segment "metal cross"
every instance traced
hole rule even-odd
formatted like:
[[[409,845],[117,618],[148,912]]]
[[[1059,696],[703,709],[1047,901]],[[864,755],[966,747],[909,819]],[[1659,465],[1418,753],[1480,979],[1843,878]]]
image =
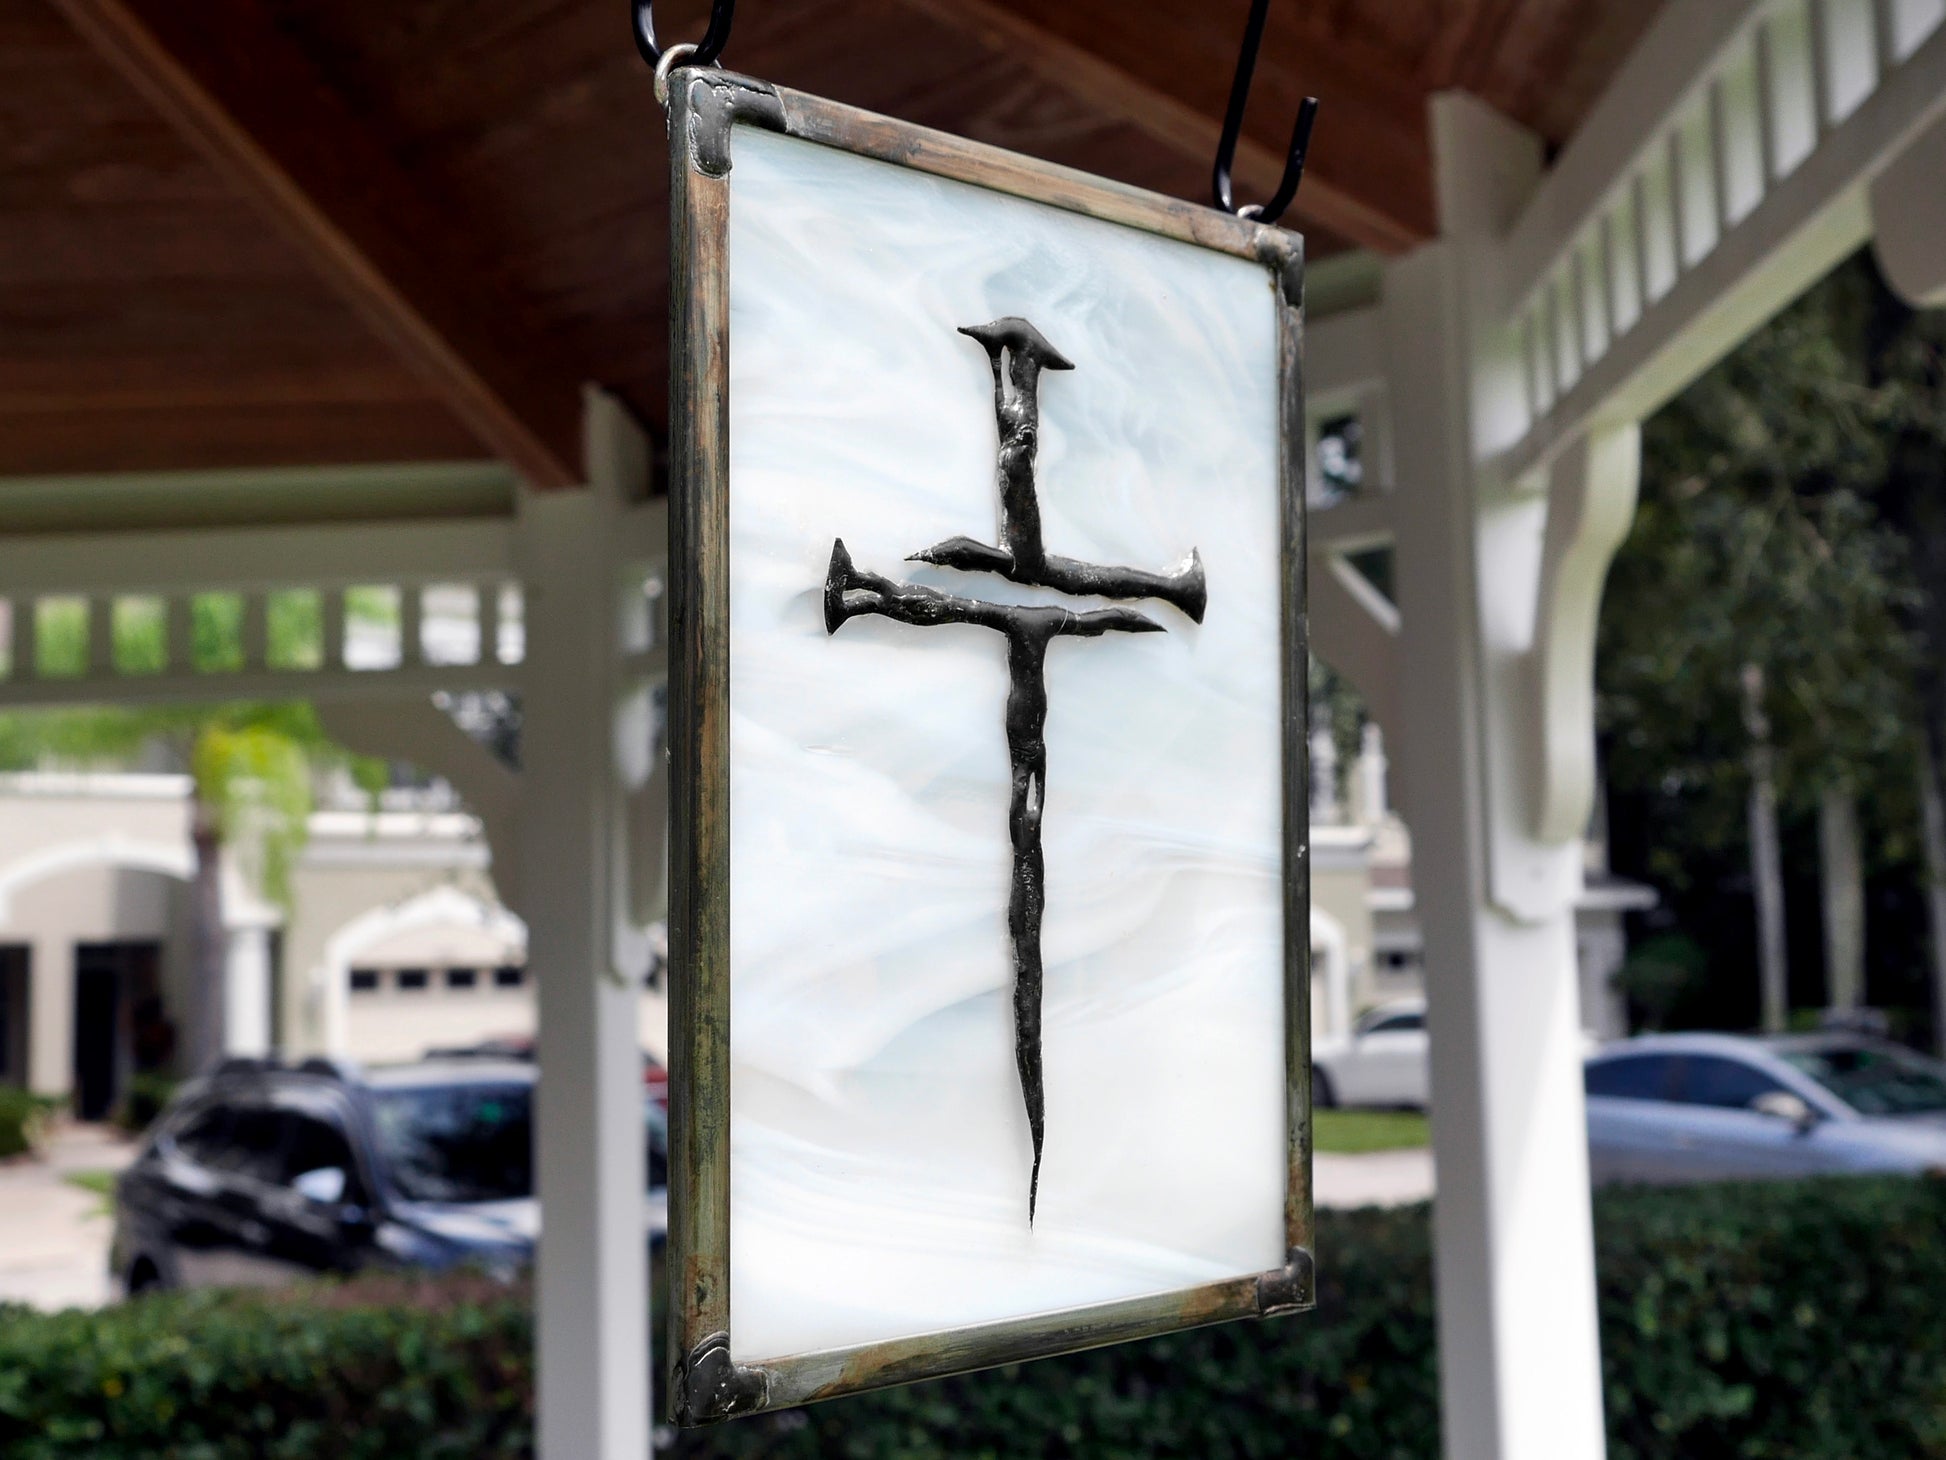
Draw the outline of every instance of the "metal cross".
[[[855,566],[841,538],[835,540],[824,589],[824,615],[828,634],[859,614],[877,614],[911,625],[972,624],[995,630],[1006,637],[1010,685],[1004,718],[1011,767],[1010,836],[1014,859],[1008,915],[1014,966],[1015,1056],[1033,1144],[1029,1200],[1030,1227],[1034,1219],[1045,1127],[1041,1044],[1042,962],[1040,936],[1045,897],[1041,831],[1047,764],[1044,734],[1047,706],[1044,668],[1048,644],[1057,636],[1095,637],[1112,632],[1161,632],[1164,626],[1132,608],[1077,609],[997,604],[889,579]],[[959,330],[983,345],[991,362],[999,443],[1000,547],[955,536],[907,559],[961,570],[994,572],[1014,582],[1110,599],[1160,599],[1201,623],[1208,598],[1203,565],[1196,550],[1171,574],[1091,564],[1049,554],[1043,546],[1035,472],[1039,425],[1038,389],[1041,371],[1075,368],[1027,320],[1008,317]]]

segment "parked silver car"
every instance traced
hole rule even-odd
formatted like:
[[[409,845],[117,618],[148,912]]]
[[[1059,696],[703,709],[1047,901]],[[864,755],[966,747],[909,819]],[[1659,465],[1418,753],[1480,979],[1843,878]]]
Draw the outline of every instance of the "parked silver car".
[[[1830,1033],[1798,1036],[1755,1037],[1715,1034],[1645,1036],[1609,1045],[1585,1064],[1591,1171],[1595,1182],[1675,1183],[1875,1172],[1946,1172],[1946,1064],[1899,1047],[1853,1034]]]
[[[1427,1107],[1429,1092],[1429,1048],[1424,997],[1408,997],[1392,1000],[1360,1015],[1347,1035],[1317,1038],[1313,1046],[1313,1100],[1319,1107]]]

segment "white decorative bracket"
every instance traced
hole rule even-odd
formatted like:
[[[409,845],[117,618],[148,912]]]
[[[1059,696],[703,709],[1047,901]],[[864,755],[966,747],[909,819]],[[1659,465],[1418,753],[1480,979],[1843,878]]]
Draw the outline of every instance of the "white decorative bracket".
[[[1901,297],[1916,307],[1946,307],[1946,115],[1941,116],[1914,138],[1874,180],[1869,193],[1876,259],[1886,280]]]
[[[1596,773],[1594,750],[1594,651],[1600,604],[1609,565],[1630,527],[1637,500],[1640,470],[1640,430],[1632,423],[1586,432],[1555,459],[1550,471],[1546,525],[1531,659],[1533,716],[1528,742],[1534,749],[1532,834],[1542,843],[1560,845],[1583,835],[1594,804]]]

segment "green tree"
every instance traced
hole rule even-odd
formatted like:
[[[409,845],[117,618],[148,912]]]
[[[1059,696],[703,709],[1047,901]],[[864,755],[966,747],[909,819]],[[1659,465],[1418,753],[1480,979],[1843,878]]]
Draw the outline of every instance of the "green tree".
[[[1918,649],[1915,685],[1920,730],[1914,747],[1921,808],[1924,890],[1929,934],[1935,1045],[1946,1054],[1946,797],[1941,797],[1946,763],[1946,311],[1912,309],[1893,296],[1866,258],[1852,263],[1863,323],[1863,352],[1869,379],[1885,400],[1887,467],[1878,500],[1888,520],[1900,529],[1911,555],[1913,591],[1905,617]]]
[[[1915,589],[1907,542],[1880,510],[1896,401],[1873,380],[1862,342],[1863,296],[1853,269],[1840,270],[1759,332],[1646,424],[1642,503],[1632,536],[1617,559],[1603,613],[1598,671],[1608,773],[1613,785],[1686,800],[1693,837],[1704,847],[1748,844],[1759,915],[1763,1023],[1781,1028],[1786,1015],[1777,819],[1780,809],[1817,815],[1824,849],[1827,970],[1834,1002],[1856,1002],[1862,980],[1864,854],[1858,829],[1861,800],[1889,823],[1910,824],[1916,805],[1910,774],[1918,658],[1910,624]],[[1671,859],[1656,870],[1679,883],[1687,870]]]

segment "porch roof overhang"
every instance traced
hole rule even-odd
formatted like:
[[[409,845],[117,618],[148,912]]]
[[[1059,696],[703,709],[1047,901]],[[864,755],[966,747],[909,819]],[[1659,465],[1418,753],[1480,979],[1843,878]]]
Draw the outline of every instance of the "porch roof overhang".
[[[618,8],[553,0],[480,8],[356,0],[206,0],[21,0],[0,23],[0,320],[0,478],[498,459],[540,488],[579,482],[579,390],[590,381],[611,390],[659,440],[666,409],[666,152],[659,110]],[[1203,198],[1244,9],[1176,0],[1034,6],[1023,0],[823,0],[744,7],[728,59],[739,70],[1178,196]],[[1276,183],[1284,131],[1303,93],[1323,97],[1322,126],[1294,216],[1316,261],[1359,248],[1395,255],[1435,233],[1427,97],[1453,87],[1476,93],[1553,146],[1567,142],[1656,9],[1640,0],[1532,0],[1447,7],[1436,17],[1389,7],[1275,6],[1237,167],[1241,196],[1262,196]],[[665,35],[700,31],[700,0],[667,0],[657,17]]]

